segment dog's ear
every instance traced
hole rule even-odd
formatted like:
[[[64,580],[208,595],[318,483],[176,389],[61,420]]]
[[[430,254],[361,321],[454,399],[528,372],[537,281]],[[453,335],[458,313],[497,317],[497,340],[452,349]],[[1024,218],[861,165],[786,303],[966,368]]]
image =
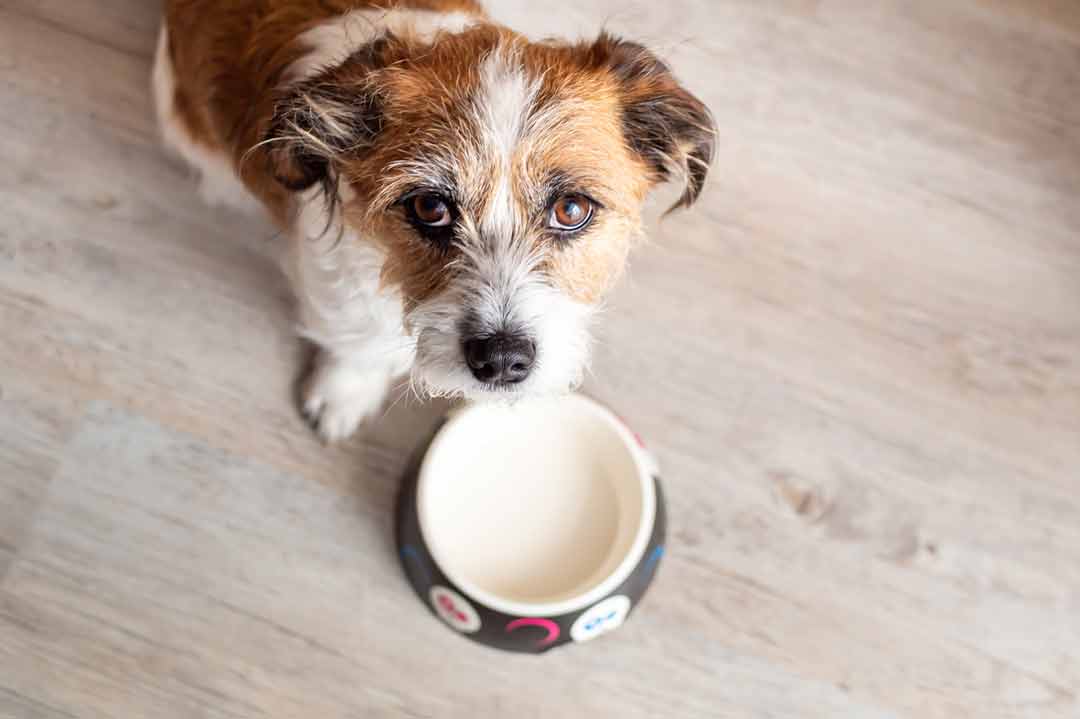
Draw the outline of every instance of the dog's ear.
[[[394,38],[387,35],[359,49],[341,65],[327,70],[307,80],[287,86],[279,93],[268,129],[260,145],[264,149],[270,171],[276,180],[289,191],[302,191],[320,182],[330,187],[335,181],[335,163],[345,155],[363,150],[382,131],[383,117],[377,84],[373,80],[372,72],[384,66]]]
[[[367,93],[345,93],[330,83],[315,80],[301,83],[293,87],[288,94],[278,101],[270,128],[264,141],[270,171],[276,180],[289,191],[300,191],[331,178],[336,159],[371,142],[381,129],[381,118],[375,98]]]
[[[648,165],[657,182],[669,180],[673,175],[685,180],[685,189],[680,199],[669,211],[692,205],[698,198],[704,186],[714,156],[716,132],[714,120],[706,106],[678,82],[668,66],[644,46],[604,33],[588,49],[589,63],[606,69],[617,81],[620,89],[624,131],[628,144]]]

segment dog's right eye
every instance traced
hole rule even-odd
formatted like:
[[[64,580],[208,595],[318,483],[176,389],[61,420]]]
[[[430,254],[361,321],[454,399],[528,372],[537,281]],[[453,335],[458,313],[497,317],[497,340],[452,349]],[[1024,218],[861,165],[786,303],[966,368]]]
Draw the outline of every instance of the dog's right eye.
[[[447,227],[453,222],[453,214],[449,202],[439,194],[433,193],[422,193],[409,198],[405,204],[408,215],[415,224],[432,228]]]

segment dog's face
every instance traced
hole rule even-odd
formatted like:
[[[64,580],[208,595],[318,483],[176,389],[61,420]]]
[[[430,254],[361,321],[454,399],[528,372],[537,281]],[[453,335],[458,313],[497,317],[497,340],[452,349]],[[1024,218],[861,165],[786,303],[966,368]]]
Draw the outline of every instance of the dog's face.
[[[687,181],[680,205],[691,205],[702,188],[713,147],[713,123],[706,108],[678,84],[664,65],[640,46],[606,37],[584,45],[532,44],[502,28],[479,26],[423,45],[392,36],[377,40],[339,66],[291,89],[280,101],[270,135],[268,160],[279,181],[297,192],[321,182],[350,232],[380,245],[387,252],[382,281],[402,292],[406,329],[416,342],[415,376],[429,393],[471,397],[565,391],[579,382],[587,362],[590,317],[625,265],[631,241],[639,234],[641,206],[650,187],[676,173]]]

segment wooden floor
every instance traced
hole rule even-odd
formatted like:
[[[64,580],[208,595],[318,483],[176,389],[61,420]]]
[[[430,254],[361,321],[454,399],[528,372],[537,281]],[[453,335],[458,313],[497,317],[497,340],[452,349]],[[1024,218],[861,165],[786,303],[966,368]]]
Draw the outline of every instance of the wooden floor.
[[[346,447],[321,448],[295,414],[289,396],[300,353],[290,330],[288,293],[271,260],[272,232],[265,223],[203,208],[186,173],[158,150],[147,88],[159,3],[152,0],[0,0],[0,717],[76,717],[749,717],[1076,718],[1080,710],[1080,5],[1076,0],[624,0],[497,3],[496,16],[538,35],[595,32],[602,23],[659,47],[715,111],[721,130],[716,177],[697,209],[657,224],[608,312],[589,389],[633,421],[662,457],[670,503],[672,542],[658,581],[632,622],[610,638],[539,658],[508,656],[469,644],[437,623],[412,596],[395,561],[390,538],[392,498],[406,455],[442,408],[404,405]]]

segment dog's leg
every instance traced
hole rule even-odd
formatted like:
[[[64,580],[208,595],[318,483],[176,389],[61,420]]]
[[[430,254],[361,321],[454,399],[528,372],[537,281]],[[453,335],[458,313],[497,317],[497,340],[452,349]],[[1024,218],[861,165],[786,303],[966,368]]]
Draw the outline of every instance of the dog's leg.
[[[303,415],[324,441],[335,442],[349,437],[363,421],[373,416],[384,404],[396,378],[408,370],[408,365],[396,366],[390,363],[374,362],[364,359],[366,352],[358,357],[340,353],[336,350],[320,347],[308,373],[301,385],[300,408]]]
[[[396,381],[411,369],[414,355],[412,344],[401,329],[400,310],[391,306],[393,299],[362,290],[356,295],[339,297],[341,303],[334,309],[325,304],[326,296],[334,288],[324,287],[313,293],[308,287],[300,299],[303,321],[300,334],[317,345],[316,354],[300,387],[300,409],[304,416],[324,441],[333,442],[345,439],[383,406]]]
[[[322,199],[314,193],[304,198],[291,239],[286,268],[298,300],[302,335],[319,348],[301,388],[300,409],[324,441],[332,442],[346,438],[383,405],[395,380],[412,368],[415,348],[403,329],[401,300],[398,293],[380,288],[380,273],[384,259],[381,251],[350,233],[340,234],[326,222]]]

